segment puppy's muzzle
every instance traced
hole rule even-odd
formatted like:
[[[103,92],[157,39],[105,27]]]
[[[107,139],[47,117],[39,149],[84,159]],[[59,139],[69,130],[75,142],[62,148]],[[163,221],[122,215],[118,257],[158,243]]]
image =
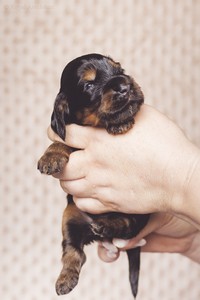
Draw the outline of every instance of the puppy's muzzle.
[[[130,83],[127,76],[114,76],[116,77],[112,77],[107,83],[104,88],[104,91],[107,92],[109,90],[113,90],[113,91],[123,95],[125,95],[129,92],[130,88]]]
[[[130,98],[131,84],[131,82],[128,76],[115,76],[108,81],[104,88],[104,96],[108,95],[109,96],[104,98],[106,98],[108,103],[110,103],[109,108],[106,112],[107,113],[112,114],[117,112],[124,108],[129,102]]]

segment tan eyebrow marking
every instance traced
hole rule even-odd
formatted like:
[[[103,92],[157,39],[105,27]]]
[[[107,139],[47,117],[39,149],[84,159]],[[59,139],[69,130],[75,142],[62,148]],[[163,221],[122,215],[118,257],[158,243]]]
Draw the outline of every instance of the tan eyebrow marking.
[[[110,58],[108,58],[108,62],[111,63],[109,64],[116,68],[120,68],[121,66],[119,62],[116,62],[114,61]]]
[[[86,81],[94,81],[96,77],[96,70],[94,69],[88,69],[83,72],[83,76],[82,79]]]

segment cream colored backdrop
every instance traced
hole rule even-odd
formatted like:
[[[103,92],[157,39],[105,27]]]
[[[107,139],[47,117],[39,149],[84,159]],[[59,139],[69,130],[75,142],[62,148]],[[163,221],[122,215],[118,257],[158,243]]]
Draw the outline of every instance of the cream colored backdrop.
[[[97,52],[108,55],[121,62],[126,71],[134,76],[137,82],[141,85],[146,97],[146,102],[161,110],[177,122],[194,142],[200,146],[200,57],[200,0],[188,0],[98,0],[48,0],[1,0],[0,5],[0,131],[1,166],[0,185],[0,231],[0,300],[55,300],[59,299],[74,300],[111,300],[132,299],[129,287],[126,255],[122,255],[118,261],[109,265],[102,262],[98,259],[95,245],[87,248],[88,259],[82,271],[79,284],[71,294],[59,298],[55,293],[54,284],[61,267],[61,235],[60,228],[62,211],[65,205],[65,196],[55,179],[40,175],[36,168],[36,162],[49,143],[46,134],[46,129],[49,124],[54,99],[58,91],[61,72],[66,63],[77,56],[92,52]],[[138,300],[200,300],[200,266],[179,255],[159,254],[143,254]]]

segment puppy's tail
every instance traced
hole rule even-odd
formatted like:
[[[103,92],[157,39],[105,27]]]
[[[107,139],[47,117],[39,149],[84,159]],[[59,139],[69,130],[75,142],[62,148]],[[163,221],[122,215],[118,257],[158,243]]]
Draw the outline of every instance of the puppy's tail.
[[[140,247],[136,247],[138,248],[131,249],[126,251],[128,256],[129,266],[129,277],[132,293],[134,296],[136,298],[138,290],[139,272],[140,270]]]

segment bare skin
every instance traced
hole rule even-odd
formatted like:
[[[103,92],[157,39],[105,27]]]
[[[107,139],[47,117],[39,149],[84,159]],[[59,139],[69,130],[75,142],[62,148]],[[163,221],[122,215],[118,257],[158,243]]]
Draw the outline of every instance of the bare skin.
[[[200,212],[199,208],[200,202],[199,184],[200,180],[200,150],[192,144],[175,124],[162,114],[147,105],[143,105],[136,117],[136,121],[132,129],[124,135],[112,136],[102,129],[83,127],[74,124],[66,127],[66,144],[73,147],[80,149],[70,155],[70,159],[63,173],[55,176],[60,179],[61,186],[65,192],[72,194],[77,205],[80,209],[92,213],[100,213],[108,211],[120,211],[126,213],[153,213],[151,220],[141,233],[135,238],[129,241],[125,247],[120,247],[119,242],[117,249],[109,250],[103,244],[99,245],[99,256],[106,261],[113,261],[118,257],[119,253],[118,249],[123,250],[134,247],[144,236],[147,242],[143,247],[143,251],[154,252],[176,252],[187,256],[195,261],[200,262],[197,253],[200,248]],[[59,137],[49,128],[48,133],[50,139],[60,141]],[[105,256],[109,251],[110,257]],[[114,246],[116,241],[112,241]]]

